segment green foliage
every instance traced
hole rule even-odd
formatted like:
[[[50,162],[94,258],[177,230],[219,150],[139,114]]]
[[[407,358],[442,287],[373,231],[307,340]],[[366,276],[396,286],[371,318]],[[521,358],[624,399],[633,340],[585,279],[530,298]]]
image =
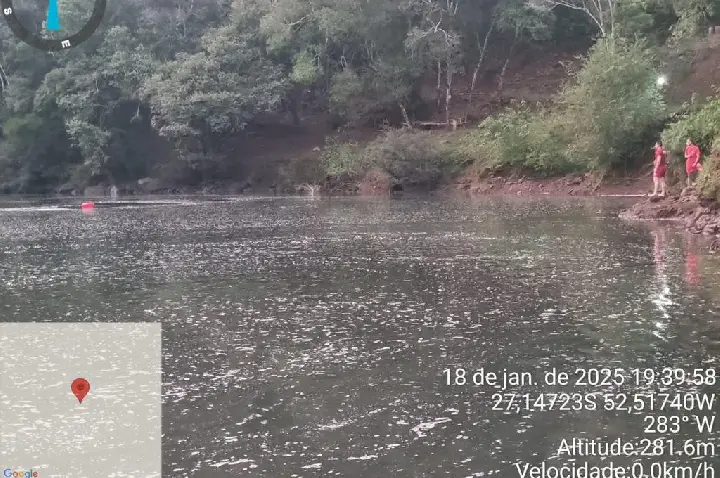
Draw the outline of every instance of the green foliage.
[[[195,137],[202,146],[203,152],[207,152],[206,138],[212,135],[221,135],[237,132],[243,129],[256,113],[271,110],[280,102],[285,86],[279,69],[252,47],[252,38],[250,34],[237,32],[233,25],[213,31],[203,38],[201,51],[191,55],[187,55],[167,64],[146,83],[145,92],[152,108],[154,123],[160,134],[183,144],[182,140],[189,137]]]
[[[100,173],[100,169],[106,164],[108,157],[105,151],[111,140],[111,133],[86,121],[74,118],[66,121],[66,128],[68,135],[72,138],[74,145],[78,147],[90,170],[94,174]]]
[[[132,181],[156,167],[158,159],[153,149],[141,147],[150,137],[170,139],[174,157],[186,159],[166,168],[224,175],[229,168],[227,141],[262,118],[289,110],[299,122],[303,107],[354,123],[400,123],[404,111],[411,117],[422,108],[420,92],[439,67],[443,83],[475,68],[483,50],[486,59],[503,60],[522,48],[550,43],[587,44],[594,39],[593,23],[582,10],[529,8],[525,0],[483,0],[451,3],[443,0],[366,0],[359,2],[344,0],[125,0],[109,3],[105,24],[83,45],[57,54],[44,54],[16,40],[4,22],[0,22],[1,61],[11,84],[0,99],[0,123],[4,124],[0,145],[0,174],[6,191],[43,192],[64,182]],[[326,149],[323,160],[327,171],[358,174],[374,166],[411,181],[425,182],[470,161],[549,174],[579,168],[618,168],[647,150],[648,140],[664,114],[664,106],[655,85],[655,60],[635,39],[640,38],[650,45],[662,45],[670,34],[681,40],[717,22],[719,0],[624,0],[617,3],[612,41],[604,40],[595,47],[576,82],[559,96],[557,108],[533,112],[523,107],[486,122],[477,131],[452,137],[446,144],[425,133],[386,133],[366,147],[331,145]],[[67,0],[63,3],[64,25],[74,32],[86,19],[94,0]],[[698,137],[704,147],[717,134],[707,111],[678,127]],[[30,24],[45,13],[46,2],[21,2],[17,12]],[[246,158],[231,154],[241,165]]]
[[[367,118],[376,108],[377,104],[374,99],[368,97],[370,88],[366,83],[364,78],[360,77],[356,72],[348,68],[334,76],[330,90],[330,98],[331,104],[337,112],[350,121],[357,121],[362,118]]]
[[[401,129],[403,130],[389,130],[363,147],[353,143],[330,142],[320,156],[325,173],[335,176],[358,177],[374,169],[382,170],[394,178],[408,184],[432,185],[448,174],[454,171],[457,165],[453,163],[451,151],[439,141],[438,136],[430,133]]]
[[[636,40],[641,38],[650,40],[659,44],[662,40],[657,36],[663,33],[656,28],[654,15],[648,11],[647,3],[639,1],[627,1],[618,3],[616,15],[617,20],[614,26],[613,33],[616,37],[632,40]]]
[[[594,46],[577,77],[577,82],[562,93],[560,103],[567,127],[572,129],[574,138],[571,147],[573,154],[583,158],[591,169],[607,170],[615,168],[642,157],[652,136],[667,115],[665,102],[656,82],[659,73],[655,70],[653,55],[640,43],[628,43],[604,39]]]
[[[704,31],[709,25],[717,23],[720,10],[720,1],[716,0],[671,0],[672,6],[679,20],[673,26],[673,35],[677,38],[681,38],[695,35]]]
[[[73,163],[79,158],[71,148],[60,119],[55,113],[47,119],[32,114],[10,118],[2,126],[3,133],[6,139],[1,145],[0,152],[0,169],[3,173],[0,183],[0,191],[9,192],[26,189],[32,185],[40,192],[47,192],[56,180],[65,180],[67,176],[64,165],[57,161],[57,157],[69,157]]]
[[[448,159],[438,142],[437,138],[430,133],[405,130],[392,130],[387,132],[368,144],[364,151],[367,163],[373,167],[381,169],[405,183],[431,185],[437,182],[442,177],[448,166]]]
[[[678,121],[669,125],[662,133],[662,140],[666,148],[669,151],[682,158],[686,141],[689,137],[704,151],[710,151],[714,140],[720,137],[720,99],[714,99],[703,106],[698,110],[687,115]]]
[[[475,159],[491,168],[524,170],[539,174],[552,174],[581,169],[609,170],[626,164],[634,158],[642,158],[653,133],[665,116],[665,104],[655,82],[657,77],[652,66],[652,57],[641,45],[620,43],[602,39],[593,49],[573,84],[567,87],[559,96],[554,109],[533,111],[524,105],[487,120],[481,124],[478,132],[464,146],[466,156],[473,148]]]
[[[328,141],[320,155],[321,164],[325,173],[335,177],[345,176],[356,177],[362,174],[366,170],[367,166],[364,162],[363,148],[359,146],[357,142],[349,142],[345,143],[332,139]]]
[[[318,66],[315,58],[307,51],[299,53],[294,56],[292,71],[290,77],[293,82],[300,85],[310,85],[319,79],[321,74],[321,70]]]
[[[398,111],[400,105],[406,104],[412,93],[415,80],[413,69],[401,58],[397,58],[395,62],[391,59],[377,61],[373,70],[362,75],[349,68],[335,75],[333,79],[330,94],[331,104],[336,111],[352,122],[375,121],[387,115],[388,111]]]
[[[578,165],[569,159],[564,150],[566,143],[562,133],[563,129],[557,123],[558,119],[551,112],[544,110],[533,111],[526,105],[519,105],[495,117],[485,120],[476,131],[467,136],[461,143],[460,151],[462,155],[472,157],[486,169],[497,170],[525,171],[538,175],[548,175],[567,172],[577,169]]]
[[[720,201],[720,141],[715,140],[712,149],[712,153],[703,163],[703,168],[698,177],[697,186],[700,196],[711,200]]]
[[[529,8],[525,1],[511,0],[497,13],[497,26],[500,31],[508,32],[514,37],[516,41],[525,36],[533,41],[541,41],[548,40],[550,37],[553,18],[548,11]]]
[[[668,125],[662,132],[662,141],[670,155],[671,172],[675,172],[672,177],[678,178],[681,174],[675,173],[679,171],[684,175],[685,168],[684,151],[687,139],[691,139],[705,153],[712,151],[717,155],[718,147],[717,138],[720,138],[720,99],[714,99],[701,107],[692,109],[686,106],[686,112],[682,118],[675,122]],[[706,184],[700,188],[705,191],[708,196],[712,196],[713,185],[720,180],[716,174],[717,158],[711,158],[709,163],[703,159],[704,169],[698,180],[701,185]]]

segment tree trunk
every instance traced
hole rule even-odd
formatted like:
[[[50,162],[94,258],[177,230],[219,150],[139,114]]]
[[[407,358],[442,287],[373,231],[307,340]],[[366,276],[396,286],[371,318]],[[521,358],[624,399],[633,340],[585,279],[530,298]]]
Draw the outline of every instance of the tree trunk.
[[[477,80],[477,76],[484,60],[484,57],[486,52],[489,39],[494,27],[494,21],[490,27],[485,37],[478,61],[473,71],[471,83],[469,91],[468,103],[468,107],[472,106],[473,94]]]
[[[0,64],[0,93],[2,93],[9,85],[9,81],[8,83],[7,77],[4,70]]]
[[[496,93],[495,95],[497,99],[501,99],[504,85],[504,78],[506,71],[508,65],[510,60],[510,57],[508,57],[505,62],[499,76]]]
[[[496,93],[496,99],[502,100],[502,96],[504,85],[504,78],[505,74],[513,53],[519,37],[519,33],[520,32],[516,31],[515,39],[509,50],[508,55],[501,71],[498,79],[498,83]]]
[[[441,80],[442,72],[441,63],[439,60],[437,63],[437,85],[436,89],[437,103],[437,111],[439,112],[441,111],[442,97],[442,84]]]
[[[399,105],[403,118],[405,124],[408,128],[412,128],[405,106],[401,103],[399,103]]]
[[[448,59],[446,62],[446,69],[447,67],[446,76],[446,84],[445,107],[445,121],[447,126],[450,127],[450,107],[452,96],[452,84],[453,74],[450,60]]]

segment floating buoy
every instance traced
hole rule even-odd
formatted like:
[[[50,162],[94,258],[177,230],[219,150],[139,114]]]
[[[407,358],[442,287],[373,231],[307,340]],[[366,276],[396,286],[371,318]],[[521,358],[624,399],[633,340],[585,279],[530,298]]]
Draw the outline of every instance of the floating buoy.
[[[87,201],[89,202],[83,202],[80,207],[82,211],[83,210],[93,210],[95,207],[95,203],[91,201]]]

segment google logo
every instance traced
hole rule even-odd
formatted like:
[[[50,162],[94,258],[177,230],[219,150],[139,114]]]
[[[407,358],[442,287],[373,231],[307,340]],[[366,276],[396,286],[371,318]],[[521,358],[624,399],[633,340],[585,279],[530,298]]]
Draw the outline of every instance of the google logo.
[[[8,468],[3,470],[3,478],[38,478],[39,476],[38,472],[31,469],[29,471],[25,470],[21,471],[14,471]]]

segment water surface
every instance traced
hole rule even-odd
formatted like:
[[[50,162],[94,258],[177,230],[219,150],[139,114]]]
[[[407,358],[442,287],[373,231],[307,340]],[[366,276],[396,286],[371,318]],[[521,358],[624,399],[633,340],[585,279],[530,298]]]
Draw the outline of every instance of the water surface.
[[[38,203],[13,203],[13,209],[0,209],[0,307],[4,321],[158,321],[163,323],[164,379],[163,396],[164,476],[347,476],[351,477],[518,476],[514,462],[563,463],[556,450],[563,438],[640,438],[644,416],[604,411],[493,411],[492,388],[446,385],[444,369],[523,371],[539,377],[551,368],[571,372],[578,368],[716,368],[720,341],[720,314],[715,304],[720,282],[719,262],[679,232],[625,223],[616,218],[622,202],[576,199],[571,201],[495,199],[473,201],[258,198],[216,202],[195,200],[98,209],[95,215]],[[644,389],[627,385],[561,390],[574,392],[633,393]],[[681,384],[670,391],[716,394],[718,387]],[[509,393],[559,392],[559,388],[526,384]],[[684,426],[679,436],[714,442],[715,437]],[[616,463],[633,463],[621,456]]]

